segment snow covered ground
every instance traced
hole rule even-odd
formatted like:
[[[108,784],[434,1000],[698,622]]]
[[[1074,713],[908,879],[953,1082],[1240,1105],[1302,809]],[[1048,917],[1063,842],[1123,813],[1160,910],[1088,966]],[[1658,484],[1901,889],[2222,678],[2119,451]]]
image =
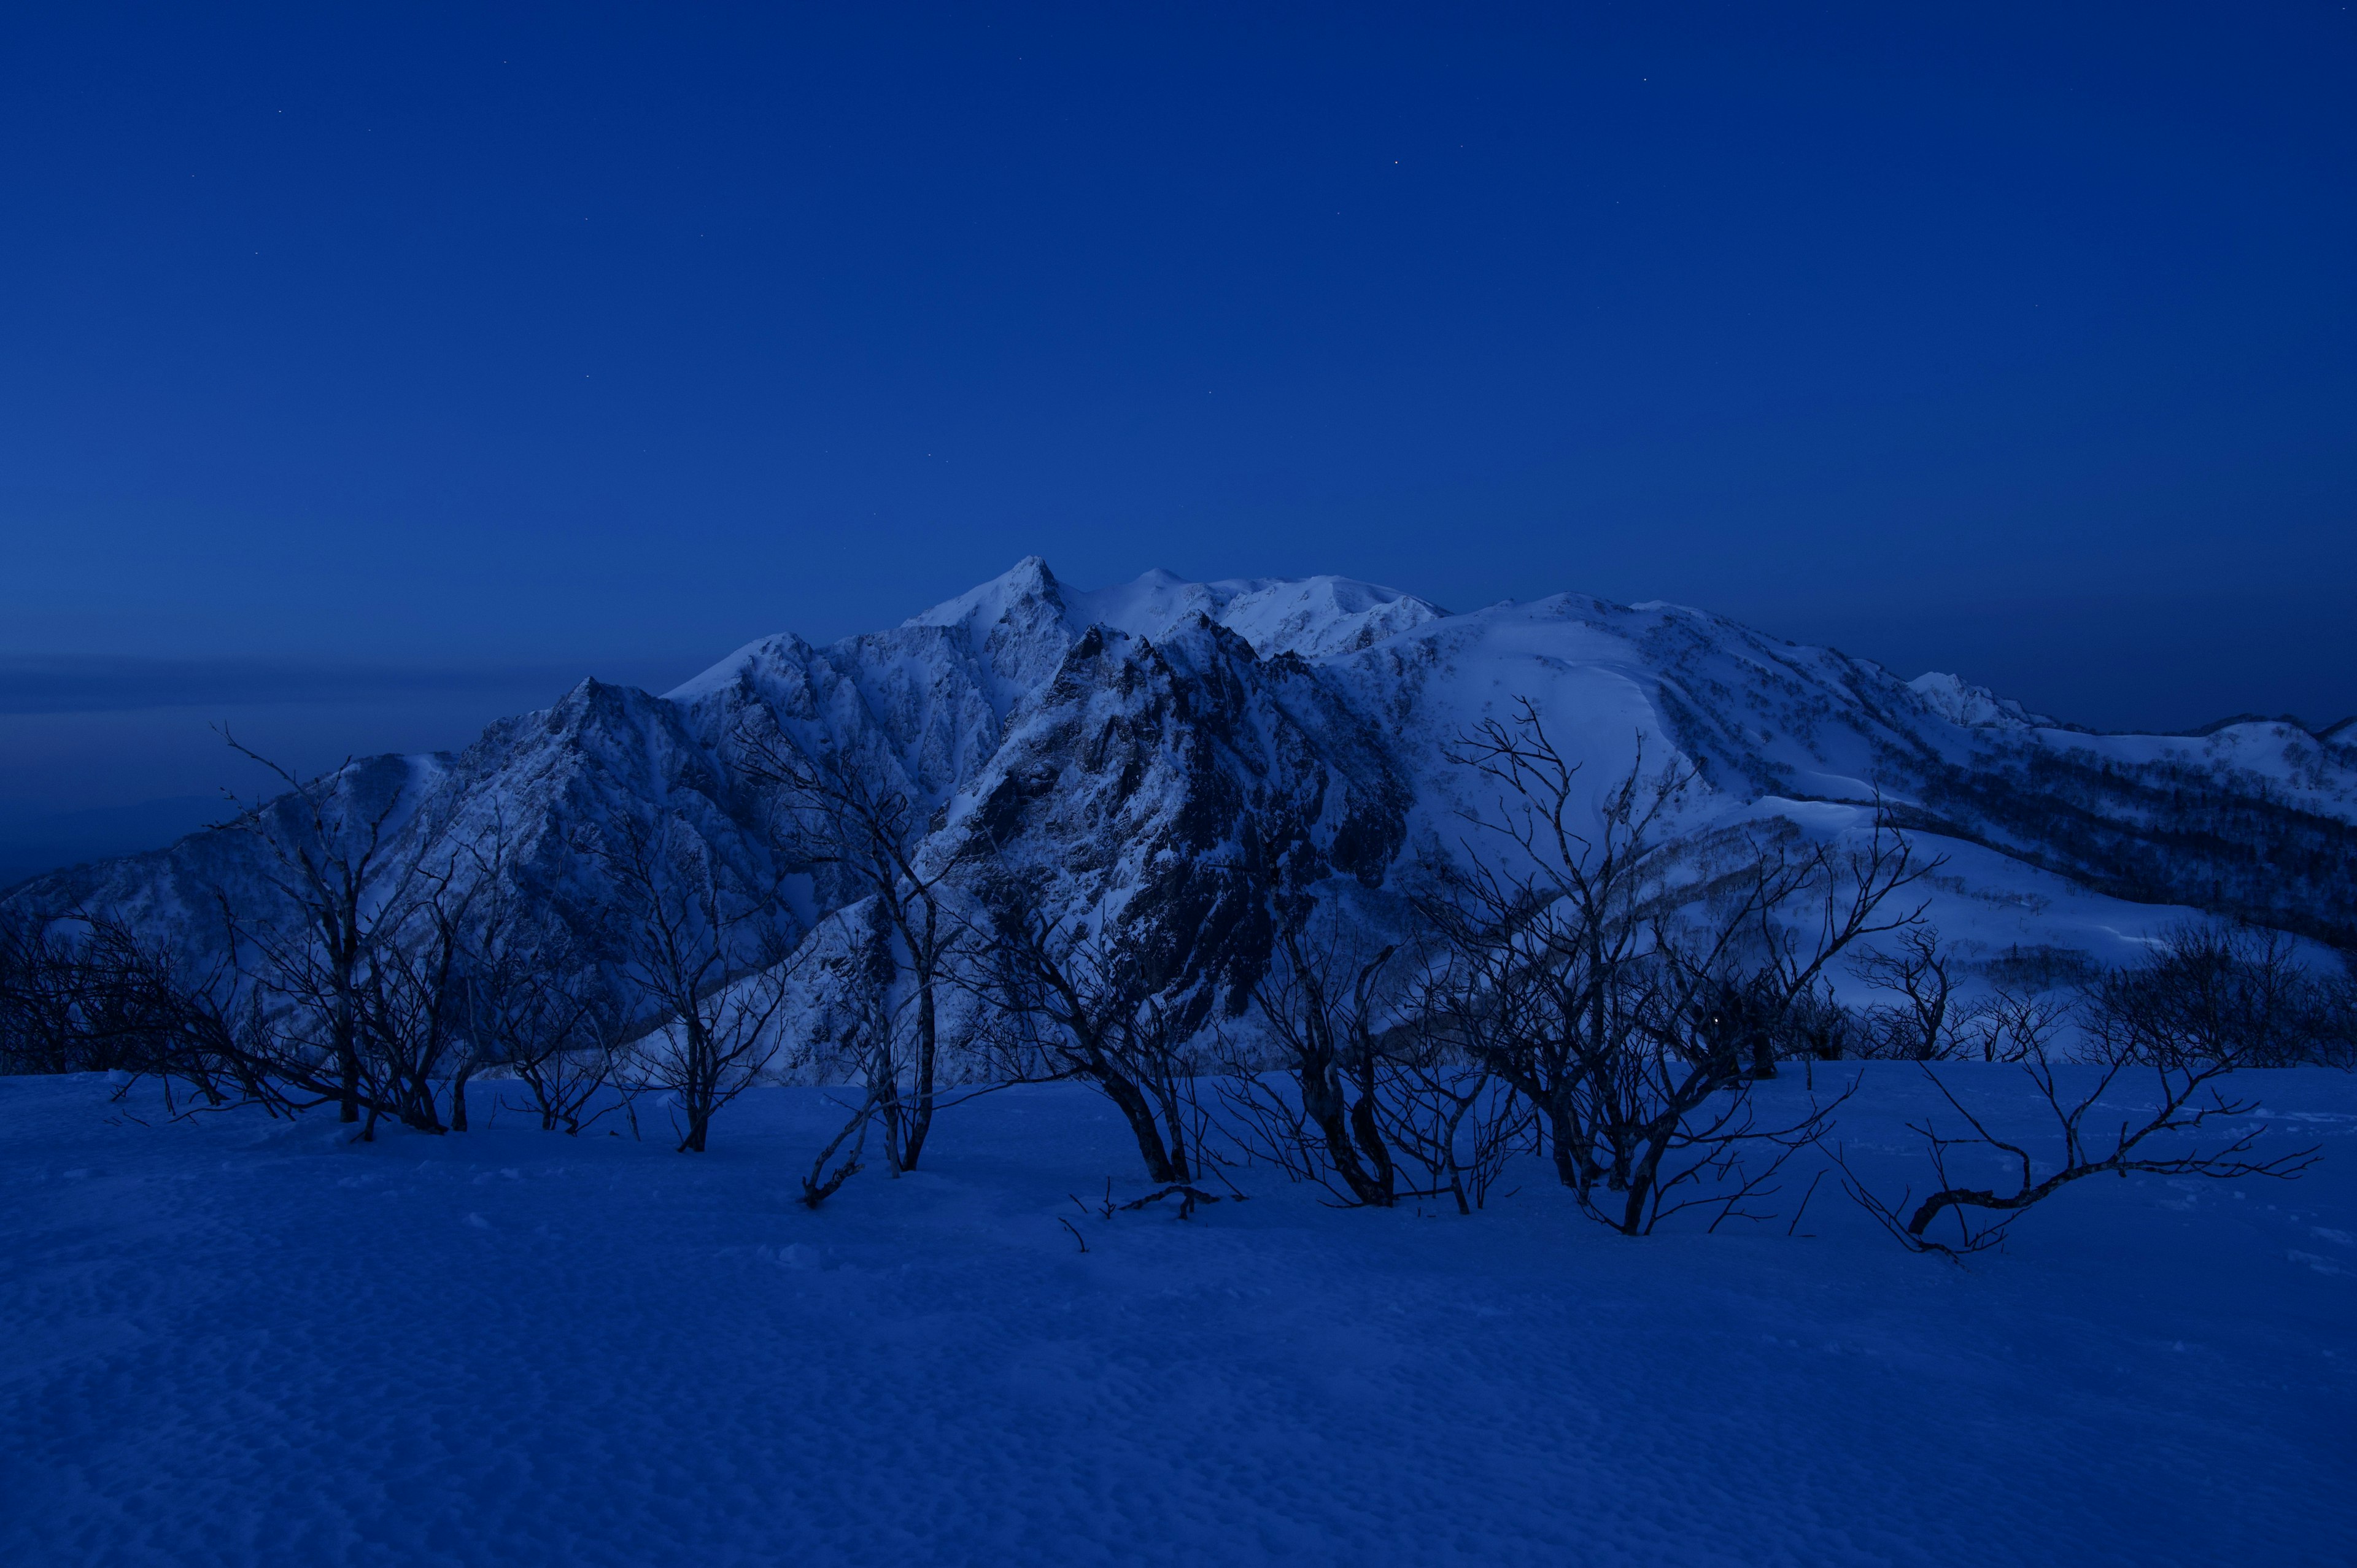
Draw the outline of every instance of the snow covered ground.
[[[884,1564],[1014,1563],[2094,1564],[2348,1563],[2357,1538],[2357,1078],[2309,1069],[2250,1077],[2280,1140],[2321,1143],[2325,1161],[2297,1184],[2087,1181],[2022,1222],[2010,1251],[1963,1268],[1904,1253],[1825,1186],[1798,1228],[1625,1240],[1583,1221],[1537,1172],[1482,1216],[1332,1211],[1264,1170],[1237,1173],[1252,1202],[1096,1218],[1067,1196],[1141,1192],[1119,1122],[1078,1088],[1009,1090],[945,1115],[924,1172],[893,1182],[865,1175],[815,1215],[790,1197],[832,1112],[819,1090],[764,1089],[726,1112],[704,1157],[621,1137],[544,1134],[511,1114],[470,1133],[348,1144],[326,1115],[279,1124],[242,1113],[167,1123],[144,1090],[118,1107],[101,1079],[0,1079],[0,1563],[19,1563]],[[1912,1068],[1875,1066],[1842,1121],[1852,1154],[1897,1173],[1900,1120],[1928,1102]],[[1968,1093],[2019,1101],[2013,1069],[1954,1068]]]

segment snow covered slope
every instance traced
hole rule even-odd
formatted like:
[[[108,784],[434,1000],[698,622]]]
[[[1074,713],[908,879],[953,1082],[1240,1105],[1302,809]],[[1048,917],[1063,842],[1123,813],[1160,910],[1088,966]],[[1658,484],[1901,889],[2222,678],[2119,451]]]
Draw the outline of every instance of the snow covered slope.
[[[1058,918],[1113,922],[1200,1007],[1250,984],[1268,952],[1267,910],[1241,894],[1244,868],[1265,888],[1338,902],[1378,923],[1421,857],[1477,853],[1458,816],[1473,782],[1446,754],[1466,728],[1528,699],[1598,791],[1634,764],[1691,759],[1706,783],[1689,826],[1777,816],[1816,836],[1860,832],[1883,808],[1947,859],[1932,916],[1968,957],[2059,946],[2108,963],[2135,956],[2152,934],[2201,908],[2357,946],[2357,749],[2275,723],[2235,724],[2201,737],[2109,736],[2070,729],[1949,675],[1905,681],[1834,650],[1798,646],[1692,608],[1566,595],[1457,614],[1391,589],[1334,577],[1189,584],[1158,571],[1119,587],[1078,592],[1036,558],[897,627],[817,647],[788,635],[752,643],[663,697],[587,682],[544,712],[500,722],[462,754],[357,764],[335,784],[359,818],[393,800],[393,862],[471,846],[511,887],[598,950],[630,905],[585,844],[665,822],[693,836],[721,881],[748,892],[787,879],[802,932],[830,922],[858,896],[826,865],[789,863],[768,830],[778,803],[743,767],[746,738],[780,730],[805,749],[842,756],[877,789],[904,795],[929,830],[929,864],[970,863],[983,850],[1025,870]],[[210,832],[158,853],[48,876],[11,896],[25,909],[102,905],[133,912],[198,956],[216,949],[218,895],[267,915],[274,900],[264,854],[251,835]]]
[[[660,1138],[563,1137],[479,1102],[475,1131],[435,1138],[392,1126],[363,1144],[322,1115],[272,1122],[255,1109],[175,1121],[149,1084],[118,1105],[100,1078],[0,1078],[0,1560],[21,1567],[376,1563],[510,1568],[1084,1564],[1594,1568],[2201,1568],[2345,1563],[2356,1532],[2357,1079],[2312,1068],[2253,1075],[2272,1150],[2322,1144],[2321,1164],[2297,1184],[2083,1181],[2024,1220],[2008,1250],[1963,1269],[1902,1252],[1825,1177],[1790,1172],[1778,1223],[1703,1233],[1701,1220],[1637,1242],[1584,1220],[1545,1169],[1513,1172],[1478,1216],[1329,1208],[1265,1166],[1233,1172],[1251,1202],[1098,1216],[1072,1204],[1137,1165],[1118,1117],[1079,1085],[991,1094],[945,1116],[920,1173],[856,1182],[815,1214],[781,1193],[844,1114],[823,1090],[764,1088],[737,1102],[712,1153],[683,1160]],[[1941,1108],[1910,1064],[1875,1063],[1841,1118],[1852,1164],[1889,1191],[1921,1177],[1910,1122]],[[2016,1069],[1961,1063],[1940,1070],[1981,1113],[2018,1117],[2035,1104]],[[1770,1116],[1803,1097],[1797,1073],[1760,1090]]]

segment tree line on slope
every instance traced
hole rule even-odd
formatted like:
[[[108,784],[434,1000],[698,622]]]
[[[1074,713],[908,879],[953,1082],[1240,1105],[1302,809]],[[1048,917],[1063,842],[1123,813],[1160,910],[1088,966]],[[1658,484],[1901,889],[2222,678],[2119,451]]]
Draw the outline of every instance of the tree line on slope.
[[[1985,755],[1971,768],[1916,758],[1927,815],[1921,825],[1981,841],[2130,901],[2192,906],[2234,919],[2294,932],[2345,950],[2357,948],[2357,825],[2301,807],[2263,779],[2233,777],[2213,768],[2169,760],[2128,768],[2040,746],[2008,756]],[[1959,822],[1986,822],[1986,833],[1964,832]]]
[[[773,832],[784,864],[833,866],[864,899],[873,940],[829,958],[787,952],[778,897],[721,876],[698,836],[665,818],[580,830],[575,846],[625,892],[608,976],[493,869],[499,836],[391,865],[390,803],[351,811],[328,780],[294,780],[296,814],[246,813],[296,921],[255,922],[223,897],[224,955],[199,973],[105,912],[74,911],[0,929],[0,1062],[12,1071],[105,1070],[161,1080],[176,1109],[258,1105],[275,1116],[330,1106],[365,1139],[386,1119],[433,1134],[468,1129],[469,1088],[490,1084],[547,1130],[575,1133],[660,1101],[684,1152],[703,1151],[725,1106],[783,1062],[782,1018],[802,963],[866,964],[868,999],[824,1044],[861,1079],[859,1100],[802,1182],[813,1208],[866,1167],[871,1140],[889,1171],[916,1169],[939,1112],[987,1085],[1065,1079],[1102,1092],[1132,1133],[1152,1195],[1214,1201],[1199,1184],[1237,1162],[1266,1164],[1352,1208],[1437,1201],[1480,1209],[1516,1155],[1535,1155],[1586,1214],[1631,1236],[1693,1211],[1717,1225],[1765,1219],[1790,1159],[1829,1140],[1848,1091],[1814,1092],[1819,1064],[1864,1058],[2020,1062],[2058,1128],[2059,1156],[2001,1136],[1932,1074],[1953,1121],[1921,1125],[1932,1191],[1889,1199],[1850,1175],[1851,1194],[1913,1248],[1959,1253],[1996,1244],[2022,1211],[2090,1174],[2296,1175],[2309,1152],[2258,1160],[2246,1135],[2198,1140],[2250,1111],[2220,1080],[2240,1067],[2357,1061],[2351,984],[2313,975],[2287,940],[2269,930],[2188,928],[2136,969],[2083,977],[2071,995],[2001,983],[1974,990],[1924,918],[1923,885],[1940,866],[1880,815],[1857,841],[1814,842],[1785,824],[1680,832],[1692,768],[1636,763],[1595,800],[1529,705],[1460,736],[1451,755],[1488,802],[1465,813],[1469,855],[1422,865],[1409,914],[1379,946],[1335,907],[1238,870],[1276,933],[1241,1026],[1195,1027],[1114,922],[1063,924],[996,845],[948,860],[924,859],[912,806],[836,753],[808,751],[777,732],[741,736],[754,773],[780,788]],[[2152,1079],[2156,1111],[2094,1135],[2091,1113],[2130,1074]],[[1964,1185],[1965,1151],[2003,1155],[2013,1179],[1984,1188]],[[2090,1091],[2053,1064],[2072,1036],[2098,1064]],[[1760,1097],[1782,1063],[1800,1065],[1806,1101]],[[1834,998],[1836,968],[1889,1000],[1855,1009]]]

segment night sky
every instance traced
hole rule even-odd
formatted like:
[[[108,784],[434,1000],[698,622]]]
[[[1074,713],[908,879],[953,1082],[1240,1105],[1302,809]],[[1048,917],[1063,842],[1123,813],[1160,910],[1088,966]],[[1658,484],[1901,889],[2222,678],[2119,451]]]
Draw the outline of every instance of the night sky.
[[[306,767],[353,751],[445,747],[592,674],[662,689],[761,633],[829,638],[893,622],[1036,553],[1084,587],[1163,565],[1192,577],[1340,572],[1465,607],[1566,590],[1693,604],[1916,672],[1946,668],[2079,723],[2172,729],[2252,709],[2329,723],[2357,706],[2357,16],[2335,3],[2265,5],[1806,6],[781,9],[8,7],[0,50],[0,823],[251,784],[205,727],[221,720]]]

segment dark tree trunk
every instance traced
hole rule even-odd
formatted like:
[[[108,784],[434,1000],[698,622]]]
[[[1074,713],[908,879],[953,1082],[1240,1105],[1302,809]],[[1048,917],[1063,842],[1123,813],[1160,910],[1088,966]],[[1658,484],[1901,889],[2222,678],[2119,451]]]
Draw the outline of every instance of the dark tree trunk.
[[[938,1023],[932,968],[930,961],[918,966],[918,1036],[912,1101],[906,1112],[906,1129],[899,1161],[901,1169],[915,1170],[928,1135],[933,1113],[938,1042]],[[928,916],[928,940],[930,944],[931,918]]]
[[[1123,1074],[1108,1066],[1100,1068],[1092,1074],[1131,1126],[1150,1180],[1157,1183],[1184,1182],[1191,1178],[1182,1147],[1175,1159],[1164,1139],[1148,1098]]]
[[[1318,1130],[1329,1162],[1356,1199],[1372,1207],[1390,1207],[1393,1200],[1386,1183],[1379,1181],[1366,1169],[1352,1141],[1351,1124],[1353,1118],[1343,1095],[1322,1063],[1314,1060],[1303,1064],[1297,1075],[1306,1113]]]
[[[468,1082],[476,1068],[471,1058],[456,1073],[451,1089],[451,1112],[449,1125],[451,1132],[465,1132],[468,1130],[466,1093]]]

